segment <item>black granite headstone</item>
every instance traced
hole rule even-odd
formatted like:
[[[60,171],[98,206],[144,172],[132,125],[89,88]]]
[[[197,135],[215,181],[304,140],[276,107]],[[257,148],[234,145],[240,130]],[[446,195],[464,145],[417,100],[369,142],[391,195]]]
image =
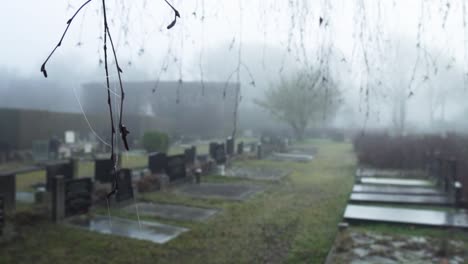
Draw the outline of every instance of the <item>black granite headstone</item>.
[[[46,166],[46,190],[48,191],[52,191],[52,182],[57,175],[62,175],[64,178],[64,180],[69,180],[73,179],[74,169],[73,162],[69,162],[52,164]]]
[[[170,182],[180,179],[182,179],[186,177],[185,156],[185,155],[181,154],[183,155],[177,155],[169,156],[167,159],[167,165],[165,170]]]
[[[214,160],[215,158],[215,156],[216,148],[218,144],[219,143],[213,142],[212,141],[209,145],[209,154]]]
[[[1,194],[0,197],[0,236],[2,232],[2,229],[5,225],[5,205],[4,198]]]
[[[93,187],[91,178],[81,178],[79,179],[74,179],[65,181],[65,217],[69,217],[75,215],[87,213],[92,203],[92,193]]]
[[[217,164],[220,165],[226,163],[226,158],[225,145],[223,144],[218,144],[215,149],[215,156],[214,158]]]
[[[239,142],[241,143],[238,143],[237,148],[237,153],[238,155],[242,155],[244,152],[244,146],[243,142]]]
[[[194,146],[190,147],[192,148],[185,149],[184,153],[185,157],[185,160],[186,164],[194,164],[196,157],[196,147]]]
[[[112,183],[113,179],[113,173],[112,175],[114,165],[112,160],[109,158],[105,158],[107,159],[96,159],[95,162],[95,170],[94,174],[95,180],[100,182],[103,183]]]
[[[150,153],[148,159],[149,168],[152,173],[162,173],[166,167],[167,165],[167,156],[165,153],[157,152],[153,152],[155,153]]]
[[[131,175],[131,170],[129,169],[122,169],[117,172],[117,182],[118,190],[116,196],[117,203],[118,202],[120,202],[128,200],[133,199],[134,196]]]
[[[2,195],[5,208],[4,209],[9,212],[11,212],[15,210],[16,206],[16,175],[14,174],[7,174],[5,175],[1,175],[0,178],[0,195]]]
[[[235,143],[233,138],[231,137],[229,137],[226,141],[226,154],[230,156],[234,155],[234,143]]]

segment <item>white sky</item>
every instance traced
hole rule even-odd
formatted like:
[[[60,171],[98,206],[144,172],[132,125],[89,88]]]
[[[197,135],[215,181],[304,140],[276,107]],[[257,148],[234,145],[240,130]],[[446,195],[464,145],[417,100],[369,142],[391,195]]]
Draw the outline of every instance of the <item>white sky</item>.
[[[243,60],[250,69],[258,68],[260,61],[253,58],[267,57],[266,71],[272,79],[276,78],[281,67],[292,68],[316,61],[320,48],[334,46],[333,74],[345,87],[345,95],[353,100],[364,100],[359,87],[363,83],[374,85],[380,80],[388,87],[407,87],[417,55],[418,23],[422,21],[420,38],[422,47],[429,51],[430,56],[421,55],[413,87],[418,95],[423,94],[426,88],[420,81],[428,70],[426,58],[433,58],[440,69],[447,67],[450,62],[457,73],[450,75],[460,79],[453,86],[462,86],[462,76],[465,66],[463,15],[463,1],[432,1],[412,0],[379,1],[371,0],[339,0],[335,1],[279,0],[209,0],[173,1],[173,5],[180,11],[182,17],[171,31],[165,28],[172,20],[173,14],[163,0],[131,0],[125,1],[107,0],[111,31],[117,43],[120,62],[125,72],[133,66],[145,72],[144,77],[155,80],[171,45],[171,55],[167,61],[169,69],[161,79],[178,79],[181,71],[183,80],[196,80],[200,78],[200,58],[203,65],[205,78],[224,80],[235,67],[239,42],[242,38]],[[3,0],[0,16],[0,67],[17,71],[26,76],[40,76],[40,66],[61,35],[68,19],[84,1],[70,0],[53,0],[41,1],[33,0],[11,1]],[[99,38],[102,34],[101,1],[93,0],[74,21],[63,44],[48,64],[49,79],[54,79],[54,69],[65,63],[79,73],[96,67],[102,55],[102,44]],[[435,89],[442,89],[436,79],[448,77],[440,71],[430,79]],[[266,79],[256,80],[261,91],[270,83]],[[374,91],[371,96],[384,97],[388,90]],[[366,70],[363,50],[367,53],[371,74]],[[419,118],[425,112],[415,107],[413,118]],[[285,65],[272,58],[286,56]],[[328,26],[319,26],[319,17],[323,17]],[[427,97],[419,96],[415,101],[424,103]],[[362,29],[364,33],[362,42],[358,37]],[[303,57],[301,44],[303,44],[307,59]],[[243,79],[247,79],[247,72],[242,71]],[[123,25],[128,27],[128,34],[124,33]],[[347,59],[345,64],[339,63],[342,58]],[[285,51],[291,46],[291,54]],[[200,21],[204,12],[205,21]],[[138,56],[140,49],[145,52]],[[301,29],[304,33],[301,42]],[[234,47],[229,50],[231,41]]]

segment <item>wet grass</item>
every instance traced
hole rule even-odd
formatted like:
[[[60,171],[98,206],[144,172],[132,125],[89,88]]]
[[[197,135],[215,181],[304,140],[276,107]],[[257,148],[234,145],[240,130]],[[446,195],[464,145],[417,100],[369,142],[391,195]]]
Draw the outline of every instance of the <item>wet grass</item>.
[[[310,141],[306,143],[319,147],[319,153],[313,161],[308,163],[277,162],[271,161],[248,161],[249,166],[268,166],[288,169],[293,171],[288,177],[277,183],[227,179],[217,176],[204,177],[205,182],[238,182],[264,185],[266,189],[245,202],[235,202],[218,199],[195,199],[173,192],[158,192],[141,196],[142,200],[222,209],[221,213],[206,222],[196,223],[164,220],[151,217],[140,216],[145,220],[156,220],[190,228],[190,231],[162,246],[148,242],[98,234],[54,224],[44,221],[19,227],[20,238],[0,247],[0,263],[322,263],[333,243],[337,230],[336,226],[341,219],[353,182],[355,163],[351,145],[344,143],[333,143],[326,141]],[[111,213],[115,216],[123,216],[136,219],[136,214],[129,214],[113,209]],[[95,213],[105,213],[106,209],[98,209]]]

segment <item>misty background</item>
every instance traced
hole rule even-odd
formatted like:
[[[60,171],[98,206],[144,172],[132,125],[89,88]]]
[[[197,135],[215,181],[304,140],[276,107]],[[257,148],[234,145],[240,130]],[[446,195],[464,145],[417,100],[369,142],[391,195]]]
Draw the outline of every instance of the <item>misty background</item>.
[[[115,39],[124,81],[200,81],[235,82],[237,66],[241,85],[240,121],[242,125],[246,117],[268,124],[277,122],[253,101],[261,99],[267,90],[297,70],[306,67],[329,72],[338,85],[342,95],[341,105],[331,126],[352,129],[393,129],[397,127],[405,131],[464,131],[468,129],[466,99],[466,39],[467,33],[464,1],[304,1],[260,1],[217,1],[209,0],[173,1],[173,5],[180,11],[181,17],[173,29],[167,31],[166,26],[173,20],[173,13],[163,1],[108,1],[109,28]],[[47,65],[49,78],[45,79],[40,72],[40,66],[57,42],[69,19],[83,1],[27,1],[5,1],[0,12],[0,107],[32,109],[79,113],[89,111],[80,107],[82,83],[99,82],[105,90],[102,44],[103,27],[100,1],[93,1],[75,19],[62,45]],[[117,80],[115,72],[111,71],[112,82]],[[219,100],[225,100],[220,92]]]

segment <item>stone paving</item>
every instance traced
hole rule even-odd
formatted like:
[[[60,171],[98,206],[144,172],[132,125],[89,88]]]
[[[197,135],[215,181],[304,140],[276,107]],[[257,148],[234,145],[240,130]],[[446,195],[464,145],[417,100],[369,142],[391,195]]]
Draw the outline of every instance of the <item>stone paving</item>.
[[[416,236],[405,236],[383,235],[371,232],[362,232],[347,230],[339,234],[334,248],[328,258],[326,263],[358,263],[362,264],[371,263],[387,264],[404,263],[422,264],[425,263],[440,263],[461,264],[468,260],[468,251],[464,243],[460,241],[439,239]]]

